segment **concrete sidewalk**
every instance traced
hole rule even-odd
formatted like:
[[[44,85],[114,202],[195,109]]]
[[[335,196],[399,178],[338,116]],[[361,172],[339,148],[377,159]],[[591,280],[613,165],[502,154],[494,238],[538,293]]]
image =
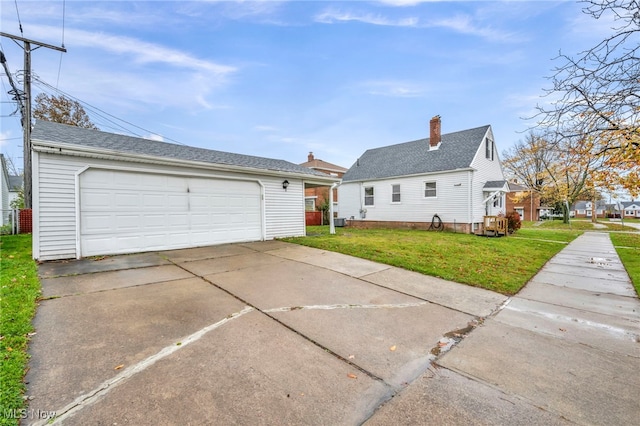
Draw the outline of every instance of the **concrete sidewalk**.
[[[640,419],[640,303],[607,233],[585,233],[570,244],[551,260],[518,295],[510,299],[499,313],[490,317],[459,344],[439,359],[432,369],[403,393],[381,408],[367,425],[423,423],[436,414],[439,424],[559,424],[563,423],[633,425]],[[536,415],[529,412],[515,413],[509,405],[518,402],[541,408]]]

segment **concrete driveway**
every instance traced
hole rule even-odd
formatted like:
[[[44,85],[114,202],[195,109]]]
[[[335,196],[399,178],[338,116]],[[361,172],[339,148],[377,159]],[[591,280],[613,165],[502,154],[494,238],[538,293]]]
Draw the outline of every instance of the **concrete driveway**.
[[[530,331],[535,326],[514,314],[532,307],[509,304],[517,301],[495,293],[335,253],[274,241],[44,264],[40,266],[44,297],[34,321],[37,333],[30,344],[31,362],[27,377],[29,405],[27,424],[48,424],[48,416],[55,412],[55,423],[84,425],[163,424],[410,424],[560,424],[581,419],[556,401],[568,392],[565,385],[547,394],[527,393],[527,369],[514,367],[537,358],[529,353],[543,339]],[[566,347],[549,344],[534,363],[538,377],[544,362],[556,362]],[[622,377],[638,368],[637,345],[627,344]],[[629,304],[628,327],[637,327],[636,302],[622,295]],[[583,366],[589,363],[589,346],[580,341],[575,347]],[[635,409],[625,405],[623,413],[608,418],[629,419]],[[624,396],[640,389],[628,378]],[[553,382],[563,368],[556,366],[546,380]],[[505,380],[501,364],[517,370]],[[613,386],[606,385],[600,398],[610,398]],[[606,355],[598,348],[595,359],[601,366]],[[578,410],[587,405],[577,389]]]
[[[222,424],[273,423],[358,424],[367,420],[376,408],[426,372],[439,349],[453,341],[448,336],[490,314],[507,299],[502,295],[425,276],[352,257],[275,241],[42,264],[40,268],[44,298],[35,319],[36,334],[31,343],[31,364],[27,379],[31,415],[41,418],[54,411],[63,424]]]

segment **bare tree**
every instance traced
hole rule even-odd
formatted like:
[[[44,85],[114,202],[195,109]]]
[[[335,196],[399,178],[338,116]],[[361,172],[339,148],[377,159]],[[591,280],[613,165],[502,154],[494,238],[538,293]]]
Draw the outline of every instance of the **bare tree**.
[[[553,129],[560,139],[577,137],[583,141],[593,137],[599,141],[596,154],[607,156],[608,166],[620,169],[618,183],[637,195],[640,185],[640,0],[584,0],[583,12],[595,19],[611,18],[615,24],[611,35],[593,47],[574,56],[561,54],[555,59],[561,62],[551,79],[553,87],[547,91],[549,96],[560,96],[551,106],[538,106],[540,125],[547,129]]]

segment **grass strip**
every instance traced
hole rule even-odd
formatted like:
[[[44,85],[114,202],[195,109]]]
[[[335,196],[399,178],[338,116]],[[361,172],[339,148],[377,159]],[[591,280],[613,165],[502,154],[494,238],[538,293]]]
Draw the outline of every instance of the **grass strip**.
[[[30,335],[33,331],[32,320],[35,313],[37,299],[40,294],[40,284],[38,279],[36,263],[32,260],[31,235],[10,235],[0,237],[0,391],[0,425],[18,425],[20,413],[27,406],[23,397],[25,392],[24,376],[26,373],[28,360],[27,347]]]
[[[609,235],[614,246],[630,277],[637,293],[640,297],[640,234],[631,234],[613,233]]]
[[[346,228],[336,228],[336,235],[329,235],[328,227],[308,227],[306,237],[288,238],[283,240],[289,242],[350,255],[461,283],[479,287],[509,295],[517,293],[539,270],[546,262],[580,234],[580,231],[563,231],[528,229],[522,229],[515,234],[520,238],[487,238],[474,235],[411,230],[381,229],[369,230]]]

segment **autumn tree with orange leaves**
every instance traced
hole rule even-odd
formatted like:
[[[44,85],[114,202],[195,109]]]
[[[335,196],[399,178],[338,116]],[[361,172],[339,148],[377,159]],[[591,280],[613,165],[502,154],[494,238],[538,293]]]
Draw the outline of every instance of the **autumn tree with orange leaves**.
[[[531,132],[524,140],[517,143],[510,149],[503,153],[503,164],[509,175],[517,178],[531,191],[538,194],[545,203],[561,206],[565,223],[569,221],[569,207],[578,200],[583,199],[593,200],[598,197],[599,191],[603,186],[600,176],[605,174],[607,155],[599,153],[602,148],[591,138],[563,138],[555,139],[553,134],[544,135]]]
[[[583,12],[597,20],[608,19],[612,22],[611,35],[590,49],[573,56],[561,54],[555,59],[560,63],[551,79],[553,87],[547,91],[549,96],[557,99],[549,106],[538,106],[539,127],[549,134],[553,134],[558,153],[570,148],[568,156],[589,166],[590,184],[609,189],[620,187],[626,189],[634,197],[640,195],[640,0],[583,0]],[[576,154],[593,156],[597,167],[591,168],[591,159],[577,158]]]
[[[62,95],[56,96],[42,93],[35,97],[35,105],[33,111],[34,118],[54,122],[92,129],[99,129],[91,120],[81,104],[77,101],[68,98]]]

